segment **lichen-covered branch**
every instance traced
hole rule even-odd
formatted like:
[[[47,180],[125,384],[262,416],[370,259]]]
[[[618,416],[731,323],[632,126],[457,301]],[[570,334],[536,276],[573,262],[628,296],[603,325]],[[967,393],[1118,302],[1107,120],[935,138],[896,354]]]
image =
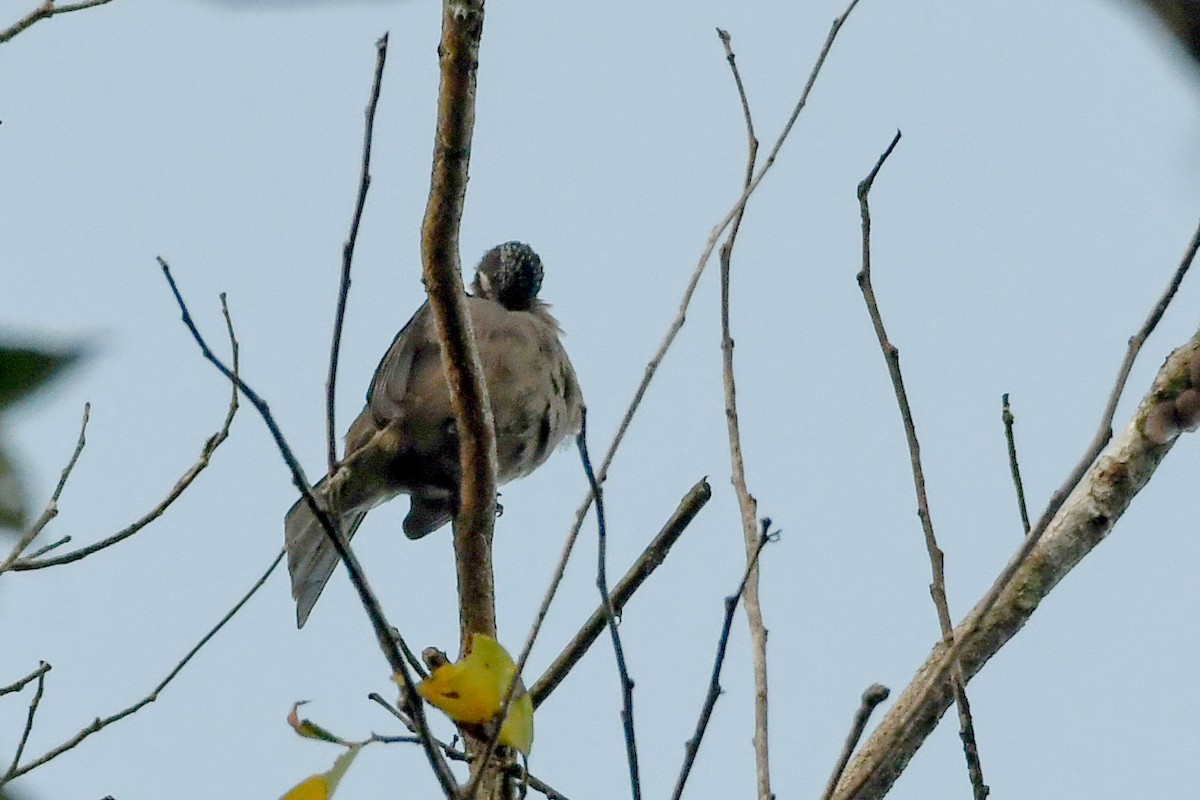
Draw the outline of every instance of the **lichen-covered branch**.
[[[1063,502],[1028,555],[1020,550],[1013,559],[1021,562],[993,604],[985,597],[954,630],[957,658],[967,679],[973,677],[1020,629],[1058,582],[1106,536],[1169,452],[1175,437],[1147,436],[1147,420],[1168,407],[1187,429],[1196,423],[1195,415],[1184,420],[1175,401],[1188,395],[1200,375],[1200,334],[1170,354],[1128,425],[1106,447],[1078,485]],[[862,800],[883,797],[953,701],[949,676],[955,655],[946,643],[940,641],[843,775],[833,800]]]

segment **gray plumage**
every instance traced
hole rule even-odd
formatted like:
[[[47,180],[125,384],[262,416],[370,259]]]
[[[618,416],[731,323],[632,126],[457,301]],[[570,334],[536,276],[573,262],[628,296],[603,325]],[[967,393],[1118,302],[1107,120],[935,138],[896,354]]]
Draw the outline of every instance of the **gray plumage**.
[[[426,302],[397,335],[375,373],[364,408],[347,432],[345,455],[336,472],[313,487],[318,500],[338,521],[348,541],[371,508],[401,494],[410,494],[411,506],[403,527],[409,539],[421,538],[450,522],[458,508],[459,446],[449,389],[443,370],[432,312]],[[510,241],[490,250],[481,261],[467,301],[491,401],[497,439],[498,485],[525,475],[543,463],[564,439],[579,432],[584,402],[570,361],[560,341],[560,327],[537,296],[543,275],[540,259],[528,245]],[[299,628],[303,625],[339,560],[335,548],[302,497],[289,511],[285,520],[285,541]]]

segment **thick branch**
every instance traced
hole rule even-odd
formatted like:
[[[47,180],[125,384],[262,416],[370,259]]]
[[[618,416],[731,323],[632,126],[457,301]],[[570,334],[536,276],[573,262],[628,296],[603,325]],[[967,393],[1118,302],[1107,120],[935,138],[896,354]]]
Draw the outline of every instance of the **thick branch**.
[[[442,362],[450,385],[460,444],[461,481],[459,510],[454,526],[462,647],[465,651],[474,633],[496,635],[491,545],[495,508],[497,455],[491,407],[466,302],[461,273],[458,237],[466,191],[474,118],[479,46],[485,9],[482,0],[444,0],[443,25],[439,48],[440,76],[437,123],[430,194],[423,225],[421,241],[423,276],[441,344]]]

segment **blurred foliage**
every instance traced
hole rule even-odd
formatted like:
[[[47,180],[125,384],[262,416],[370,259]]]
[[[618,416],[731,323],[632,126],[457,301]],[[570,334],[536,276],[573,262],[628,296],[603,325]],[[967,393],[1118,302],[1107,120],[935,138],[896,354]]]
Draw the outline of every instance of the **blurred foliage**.
[[[29,509],[19,470],[9,453],[4,437],[3,415],[14,404],[31,396],[81,357],[80,349],[56,349],[34,345],[14,345],[0,342],[0,528],[21,529],[27,524]],[[0,800],[6,800],[6,796],[0,794]]]
[[[1149,8],[1164,23],[1168,30],[1196,63],[1200,65],[1200,0],[1143,0],[1143,5]]]

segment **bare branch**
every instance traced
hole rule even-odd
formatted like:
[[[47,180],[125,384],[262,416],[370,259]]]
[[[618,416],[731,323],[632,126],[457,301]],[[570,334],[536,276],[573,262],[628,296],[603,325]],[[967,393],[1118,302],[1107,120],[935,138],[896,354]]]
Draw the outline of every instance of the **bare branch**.
[[[953,645],[939,644],[873,734],[838,786],[836,800],[883,796],[951,701],[945,677],[958,660],[968,680],[1018,631],[1048,593],[1105,536],[1152,475],[1175,442],[1173,437],[1161,442],[1147,438],[1142,427],[1152,410],[1190,385],[1189,369],[1200,348],[1200,339],[1194,338],[1171,353],[1125,430],[1105,448],[1116,398],[1121,397],[1132,361],[1162,315],[1200,247],[1199,227],[1168,287],[1137,334],[1132,337],[1097,436],[1064,484],[1052,495],[1049,506],[983,598],[955,630]],[[1101,442],[1099,455],[1094,454],[1096,440]]]
[[[619,617],[627,601],[644,582],[664,561],[675,542],[711,497],[711,489],[703,478],[684,497],[671,517],[610,593],[611,606]],[[536,708],[549,696],[604,630],[608,615],[608,608],[602,604],[581,627],[579,631],[544,673],[532,686],[529,693]],[[548,592],[526,647],[526,656],[554,593]],[[555,577],[560,579],[567,553],[565,549]]]
[[[944,556],[937,543],[928,502],[917,434],[901,371],[898,348],[888,338],[871,282],[870,245],[871,221],[868,198],[874,181],[883,165],[901,139],[901,132],[897,132],[866,178],[860,182],[857,190],[862,224],[862,268],[857,277],[869,315],[888,369],[905,432],[918,507],[918,515],[921,522],[931,570],[930,592],[944,641],[953,645],[954,632],[945,591]],[[975,800],[984,800],[990,791],[984,782],[969,702],[965,690],[965,679],[958,664],[953,667],[953,690],[960,723],[960,735]]]
[[[261,576],[221,619],[210,629],[147,695],[131,705],[107,717],[96,719],[64,743],[20,767],[16,758],[8,771],[0,779],[0,786],[43,765],[78,745],[90,736],[118,721],[135,713],[147,705],[156,701],[159,695],[174,679],[200,650],[230,621],[262,586],[283,559],[285,552],[281,550]],[[31,708],[30,723],[32,718],[33,707]],[[39,697],[41,692],[39,679]]]
[[[756,570],[759,557],[765,545],[777,535],[769,533],[770,519],[763,519],[761,530],[737,590],[733,595],[726,597],[724,603],[725,609],[723,623],[719,637],[708,689],[693,736],[685,743],[685,757],[672,794],[672,800],[680,800],[685,785],[693,766],[717,700],[721,693],[720,679],[727,646],[737,605],[745,593]]]
[[[730,312],[730,288],[731,256],[745,210],[743,204],[732,222],[729,234],[719,252],[720,274],[720,299],[722,367],[725,410],[731,466],[731,481],[738,501],[748,568],[747,581],[743,589],[750,637],[755,689],[754,702],[755,720],[753,738],[755,755],[757,794],[760,800],[772,800],[769,766],[769,738],[767,636],[758,592],[759,574],[756,565],[762,535],[758,531],[757,502],[748,490],[741,444],[733,360],[734,342],[731,335]],[[743,186],[746,190],[753,179],[758,147],[748,100],[727,32],[718,30],[740,99],[747,136],[747,159]],[[676,787],[677,795],[681,792],[685,772]],[[690,759],[685,768],[690,770]],[[688,752],[694,759],[694,750]]]
[[[850,758],[865,729],[867,723],[876,706],[886,700],[891,692],[887,687],[876,683],[868,687],[863,693],[851,727],[833,771],[820,800],[827,800],[831,797]]]
[[[45,0],[42,4],[5,30],[0,31],[0,44],[7,42],[37,22],[58,15],[86,9],[106,4],[112,0],[85,0],[67,5],[55,6],[53,0]]]
[[[1030,524],[1023,485],[1015,442],[1014,429],[1015,419],[1011,411],[1009,400],[1009,394],[1005,393],[1002,398],[1002,420],[1004,425],[1010,470],[1016,493],[1019,511],[1025,536],[1030,533]]]
[[[351,277],[352,262],[359,229],[371,180],[370,162],[375,114],[381,91],[381,83],[387,55],[388,36],[386,32],[376,43],[377,55],[371,94],[365,112],[365,122],[359,188],[348,237],[343,246],[343,255],[326,390],[328,470],[331,476],[337,467],[335,393],[342,332]]]
[[[21,536],[3,562],[0,562],[0,574],[4,573],[17,561],[50,521],[58,515],[58,503],[67,481],[77,462],[86,443],[86,430],[90,417],[90,403],[85,403],[79,435],[75,448],[43,512],[30,528]]]
[[[214,354],[197,328],[165,260],[158,256],[158,262],[180,309],[183,323],[207,359],[247,398],[259,413],[275,441],[278,450],[290,470],[294,484],[303,495],[308,506],[322,526],[342,561],[365,609],[377,641],[395,676],[401,681],[409,703],[408,711],[413,717],[421,734],[423,747],[441,787],[448,798],[457,798],[457,788],[448,767],[430,741],[423,706],[412,689],[414,685],[403,657],[396,644],[397,632],[389,625],[356,557],[330,517],[317,501],[299,463],[277,424],[266,402]],[[225,297],[223,293],[220,300],[225,308]]]

